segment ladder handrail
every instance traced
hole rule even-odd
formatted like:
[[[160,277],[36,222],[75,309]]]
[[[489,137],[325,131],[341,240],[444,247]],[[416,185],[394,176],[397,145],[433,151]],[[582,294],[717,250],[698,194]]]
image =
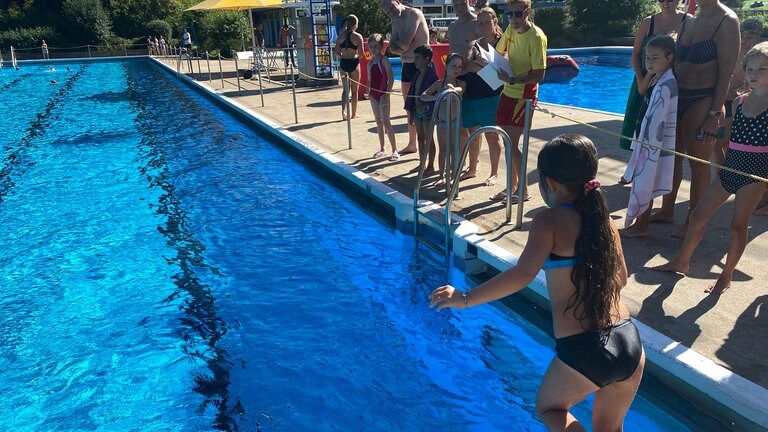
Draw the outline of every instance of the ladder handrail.
[[[451,103],[450,98],[455,97],[457,104],[457,108],[456,118],[461,120],[461,99],[459,94],[456,89],[446,88],[439,93],[435,100],[434,105],[436,107],[433,111],[424,148],[420,155],[419,170],[413,194],[414,224],[414,235],[418,237],[418,211],[416,211],[419,206],[419,197],[421,185],[423,178],[426,159],[429,152],[429,147],[433,140],[435,126],[439,112],[440,105],[444,98],[449,97],[449,102],[448,110],[449,118],[452,114],[451,109],[453,104]],[[461,127],[460,120],[454,122],[455,124],[455,133],[456,141],[458,142]],[[449,157],[450,151],[446,148],[446,160],[445,169],[450,171]],[[445,173],[440,173],[440,175],[445,175]]]
[[[464,161],[468,154],[471,142],[483,133],[491,132],[495,132],[504,140],[505,150],[505,154],[507,162],[506,177],[507,185],[511,184],[512,175],[508,165],[511,163],[511,138],[500,126],[484,126],[479,128],[470,134],[459,159],[458,160],[459,166],[463,166]],[[451,206],[459,187],[460,178],[457,176],[451,183],[445,207],[445,223],[446,227],[445,234],[445,245],[447,250],[450,243]],[[506,221],[508,224],[511,220],[511,188],[506,187]]]

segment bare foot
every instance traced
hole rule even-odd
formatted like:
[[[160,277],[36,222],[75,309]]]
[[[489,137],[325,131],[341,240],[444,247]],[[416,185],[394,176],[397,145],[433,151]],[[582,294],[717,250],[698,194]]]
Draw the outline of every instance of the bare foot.
[[[400,151],[399,150],[400,155],[415,153],[417,152],[417,149],[415,145],[410,145],[408,146]]]
[[[621,176],[618,182],[619,185],[627,185],[632,183],[632,180],[628,180]]]
[[[460,180],[464,180],[477,177],[476,176],[476,172],[465,171],[465,172],[461,174],[460,179]]]
[[[708,287],[704,292],[713,295],[720,295],[726,291],[730,288],[731,278],[721,274],[721,275],[714,284]]]
[[[652,267],[653,270],[661,272],[665,272],[674,273],[682,275],[685,275],[689,268],[688,265],[681,265],[674,261],[672,261],[664,265]]]
[[[625,238],[634,238],[645,237],[649,235],[649,230],[647,227],[643,228],[639,228],[636,223],[629,227],[624,229],[619,230],[620,235]]]
[[[424,174],[427,175],[432,175],[436,173],[437,172],[434,167],[428,167],[424,170]]]
[[[495,175],[491,175],[491,176],[487,178],[484,184],[487,186],[493,186],[497,184],[497,176]]]
[[[347,120],[347,117],[345,113],[342,113],[342,120]]]
[[[660,212],[656,212],[651,214],[650,218],[650,222],[653,223],[673,223],[674,221],[674,215],[671,215]]]
[[[684,239],[687,231],[688,225],[689,224],[685,224],[681,226],[681,227],[671,234],[671,237],[679,239]]]
[[[768,205],[766,205],[756,209],[753,213],[754,215],[761,216],[768,216]]]

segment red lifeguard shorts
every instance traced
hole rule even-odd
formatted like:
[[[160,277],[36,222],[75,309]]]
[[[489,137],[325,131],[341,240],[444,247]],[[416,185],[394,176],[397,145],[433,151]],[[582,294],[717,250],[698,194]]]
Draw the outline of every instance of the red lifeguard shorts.
[[[525,120],[525,99],[513,99],[501,93],[495,119],[496,125],[503,126],[510,126],[523,128]],[[535,107],[537,99],[533,98],[532,102]],[[532,121],[533,112],[530,116]]]

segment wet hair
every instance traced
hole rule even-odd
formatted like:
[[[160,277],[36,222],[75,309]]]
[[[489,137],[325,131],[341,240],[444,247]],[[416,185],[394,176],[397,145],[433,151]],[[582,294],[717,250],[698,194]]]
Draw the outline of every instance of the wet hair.
[[[621,283],[618,276],[621,269],[621,260],[616,236],[611,224],[610,213],[604,195],[600,188],[594,188],[585,193],[585,184],[596,177],[598,165],[597,150],[589,138],[575,134],[558,135],[543,147],[538,156],[538,170],[540,174],[540,182],[545,182],[546,176],[551,178],[564,186],[569,195],[575,197],[573,204],[581,216],[581,228],[575,243],[575,254],[579,259],[571,273],[571,280],[576,288],[565,309],[564,313],[571,309],[576,320],[589,322],[589,326],[583,328],[588,331],[600,331],[612,323],[611,312],[620,297]]]
[[[756,58],[761,57],[768,59],[768,42],[762,42],[752,47],[744,56],[742,64],[743,69],[746,70],[748,62]]]
[[[433,52],[431,48],[427,45],[421,45],[414,49],[414,53],[417,54],[421,55],[423,58],[431,60],[433,56]]]
[[[499,26],[498,22],[499,22],[497,13],[491,6],[485,6],[478,12],[477,16],[484,13],[491,15],[493,21],[494,31],[496,38],[500,39],[503,34],[503,29]]]
[[[445,63],[445,74],[444,78],[447,78],[448,72],[448,65],[453,61],[457,59],[461,60],[463,65],[464,58],[459,54],[457,53],[452,53],[446,58]]]
[[[671,67],[674,67],[675,62],[676,58],[676,44],[675,39],[670,36],[666,34],[661,34],[652,37],[648,42],[646,47],[654,47],[662,50],[666,56],[672,55],[672,60],[670,64]]]

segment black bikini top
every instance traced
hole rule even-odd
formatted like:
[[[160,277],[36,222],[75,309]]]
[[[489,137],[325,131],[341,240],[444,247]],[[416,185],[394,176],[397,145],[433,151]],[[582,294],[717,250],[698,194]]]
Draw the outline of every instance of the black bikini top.
[[[347,32],[347,36],[344,41],[340,43],[339,47],[345,49],[347,48],[357,50],[357,45],[353,44],[351,41],[351,32]]]
[[[677,47],[677,60],[680,62],[687,62],[695,64],[702,64],[718,60],[717,47],[713,39],[727,16],[724,16],[709,39],[693,43],[689,46],[686,46],[679,42]],[[682,40],[682,34],[686,25],[684,22],[679,36],[678,41]]]

